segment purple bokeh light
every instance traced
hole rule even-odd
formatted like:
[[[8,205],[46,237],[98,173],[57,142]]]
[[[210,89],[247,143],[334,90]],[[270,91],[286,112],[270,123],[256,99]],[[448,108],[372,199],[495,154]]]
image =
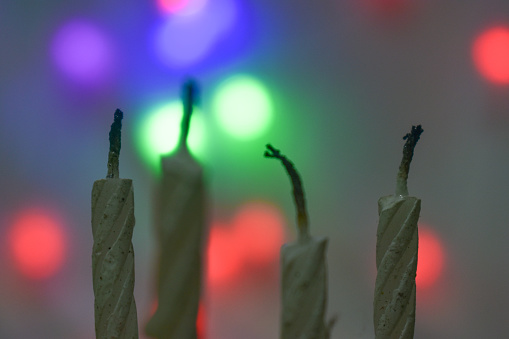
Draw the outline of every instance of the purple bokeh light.
[[[205,59],[212,51],[219,41],[233,31],[237,20],[238,10],[236,3],[232,0],[216,0],[207,2],[201,10],[190,15],[180,16],[171,16],[157,28],[154,38],[154,45],[155,53],[159,60],[165,65],[171,68],[175,68],[186,67],[194,65]]]
[[[51,54],[54,61],[61,72],[74,81],[81,84],[94,86],[102,84],[111,77],[113,69],[114,61],[112,45],[106,35],[97,27],[88,21],[79,19],[70,21],[61,26],[54,36],[51,45]]]

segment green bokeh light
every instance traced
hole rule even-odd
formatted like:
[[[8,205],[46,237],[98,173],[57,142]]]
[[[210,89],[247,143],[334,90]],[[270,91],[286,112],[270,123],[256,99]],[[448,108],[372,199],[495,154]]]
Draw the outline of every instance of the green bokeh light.
[[[160,156],[174,152],[179,142],[181,121],[183,112],[182,103],[178,101],[174,101],[163,106],[158,107],[144,116],[138,126],[136,144],[141,157],[149,167],[157,173],[160,173]],[[191,124],[187,141],[188,146],[190,150],[199,159],[204,152],[204,145],[205,131],[203,119],[198,109],[194,109],[191,119]]]
[[[247,75],[235,75],[221,83],[215,95],[213,104],[214,114],[220,125],[225,131],[235,138],[243,140],[249,140],[261,136],[269,127],[273,117],[273,105],[269,93],[263,84],[254,78]]]

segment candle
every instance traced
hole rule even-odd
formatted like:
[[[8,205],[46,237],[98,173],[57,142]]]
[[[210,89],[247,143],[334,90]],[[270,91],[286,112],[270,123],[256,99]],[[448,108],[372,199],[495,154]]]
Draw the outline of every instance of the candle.
[[[117,109],[114,115],[114,120],[109,134],[110,144],[107,178],[95,181],[92,190],[92,218],[93,246],[92,259],[96,338],[138,338],[138,330],[136,306],[133,294],[134,288],[134,254],[132,242],[133,229],[135,224],[133,187],[131,179],[120,179],[118,166],[121,143],[121,121],[124,113]]]
[[[292,181],[294,198],[297,208],[298,242],[283,245],[281,249],[281,282],[282,304],[280,338],[285,339],[324,339],[329,337],[334,320],[330,320],[326,325],[324,318],[326,310],[327,296],[327,275],[326,252],[328,239],[323,237],[317,238],[312,237],[309,233],[308,219],[306,210],[304,194],[300,177],[292,163],[276,149],[268,145],[265,157],[280,159],[286,169]]]
[[[395,194],[380,198],[378,202],[379,222],[377,231],[376,258],[377,275],[375,284],[374,307],[374,325],[376,339],[405,338],[413,338],[415,320],[416,298],[416,287],[415,280],[417,267],[418,249],[418,221],[421,203],[420,199],[408,196],[407,181],[410,163],[412,159],[415,146],[423,131],[420,125],[411,130],[403,139],[406,140],[403,151],[403,157],[399,169]]]
[[[173,338],[184,339],[197,337],[196,322],[201,290],[202,268],[202,258],[204,250],[204,234],[206,230],[205,201],[205,193],[202,168],[189,152],[186,141],[190,125],[190,121],[197,90],[194,82],[190,81],[184,85],[183,105],[184,109],[184,115],[182,120],[180,141],[176,153],[162,158],[162,179],[160,183],[156,203],[156,211],[155,222],[157,237],[159,242],[159,260],[157,282],[158,306],[153,316],[146,326],[146,333],[150,336],[158,338]]]

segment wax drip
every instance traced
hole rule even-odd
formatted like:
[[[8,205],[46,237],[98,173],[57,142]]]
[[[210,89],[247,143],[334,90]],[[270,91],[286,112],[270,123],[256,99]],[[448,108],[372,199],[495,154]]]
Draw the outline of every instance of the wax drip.
[[[403,155],[401,163],[399,169],[397,177],[396,195],[408,196],[408,191],[407,182],[410,165],[413,157],[415,147],[423,131],[421,125],[416,126],[412,126],[411,132],[406,134],[403,138],[403,140],[406,140],[405,144],[403,148]]]
[[[111,126],[109,134],[109,139],[110,145],[107,165],[108,169],[107,178],[119,178],[119,157],[121,146],[121,131],[122,125],[123,113],[120,109],[116,109],[114,116],[114,120]]]
[[[294,166],[292,162],[290,161],[276,149],[269,144],[266,145],[268,151],[265,151],[264,156],[270,158],[276,158],[280,160],[286,169],[288,174],[291,179],[293,187],[293,193],[295,202],[297,209],[297,217],[299,233],[299,239],[304,239],[309,237],[309,229],[307,211],[306,213],[305,197],[300,177]]]
[[[196,82],[193,80],[188,80],[184,83],[182,91],[183,111],[183,115],[181,123],[181,132],[179,144],[179,147],[187,148],[187,138],[189,133],[190,123],[191,116],[193,112],[193,108],[197,101],[198,93],[198,88]]]

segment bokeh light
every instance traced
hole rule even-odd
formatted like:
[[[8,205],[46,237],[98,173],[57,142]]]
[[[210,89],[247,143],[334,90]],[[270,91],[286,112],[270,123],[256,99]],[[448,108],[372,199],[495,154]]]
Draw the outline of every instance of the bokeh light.
[[[177,12],[181,10],[187,6],[189,2],[189,0],[157,0],[157,5],[160,11],[164,13],[173,13]]]
[[[214,285],[223,284],[228,282],[236,276],[242,267],[243,253],[241,248],[242,244],[238,243],[237,234],[234,227],[227,227],[216,222],[212,224],[209,234],[207,253],[207,280],[209,284]]]
[[[97,85],[107,80],[111,74],[114,63],[113,56],[113,50],[109,41],[105,34],[95,25],[85,20],[73,20],[63,24],[53,37],[51,48],[51,54],[55,63],[62,73],[74,81],[82,84],[91,85]]]
[[[267,89],[261,82],[250,76],[241,74],[230,77],[220,84],[215,95],[214,102],[214,114],[220,125],[225,131],[237,139],[246,140],[253,139],[262,135],[268,129],[273,118],[273,106],[271,98]]]
[[[360,8],[370,20],[376,19],[376,21],[383,20],[381,22],[393,24],[401,22],[401,19],[410,18],[408,15],[412,13],[420,4],[420,2],[415,0],[356,0],[351,2]]]
[[[200,301],[198,309],[198,312],[196,321],[197,339],[203,339],[205,338],[206,328],[206,312],[205,307],[203,301]]]
[[[279,257],[280,248],[284,241],[284,221],[281,213],[275,206],[261,202],[253,202],[243,205],[234,218],[233,224],[236,225],[240,240],[244,245],[247,254],[246,256],[250,262],[259,265],[264,265]]]
[[[474,63],[481,75],[492,82],[502,84],[509,84],[509,27],[497,26],[486,30],[476,37],[473,45],[472,52]]]
[[[405,8],[409,4],[410,0],[363,0],[366,6],[371,6],[378,11],[386,13],[389,13],[399,11]]]
[[[175,151],[179,141],[181,124],[183,113],[182,103],[179,101],[174,101],[155,109],[144,116],[138,125],[136,133],[136,146],[141,157],[149,167],[157,173],[160,173],[160,160],[161,156]],[[200,158],[204,150],[205,126],[199,109],[194,108],[191,118],[191,123],[187,142],[191,153]]]
[[[157,57],[165,66],[172,68],[178,68],[191,66],[197,64],[208,56],[219,41],[233,31],[237,17],[237,8],[234,0],[216,0],[206,2],[202,8],[191,15],[180,15],[168,17],[157,29],[154,36],[154,50]]]
[[[189,15],[194,14],[203,9],[208,0],[157,0],[157,6],[161,13],[166,14]]]
[[[438,235],[429,227],[425,225],[419,224],[419,247],[418,262],[416,282],[418,289],[426,289],[433,286],[443,272],[445,259],[443,246]]]
[[[68,245],[66,236],[62,222],[52,214],[47,211],[40,209],[29,209],[21,211],[15,218],[9,229],[8,240],[8,247],[16,268],[25,276],[32,279],[41,279],[50,277],[58,271],[62,266],[65,260]]]
[[[212,285],[227,284],[234,281],[246,266],[257,267],[263,267],[278,260],[280,249],[284,241],[284,219],[281,212],[273,205],[263,202],[249,202],[240,207],[229,225],[218,222],[213,223],[209,237],[207,270],[208,274],[208,280]]]

